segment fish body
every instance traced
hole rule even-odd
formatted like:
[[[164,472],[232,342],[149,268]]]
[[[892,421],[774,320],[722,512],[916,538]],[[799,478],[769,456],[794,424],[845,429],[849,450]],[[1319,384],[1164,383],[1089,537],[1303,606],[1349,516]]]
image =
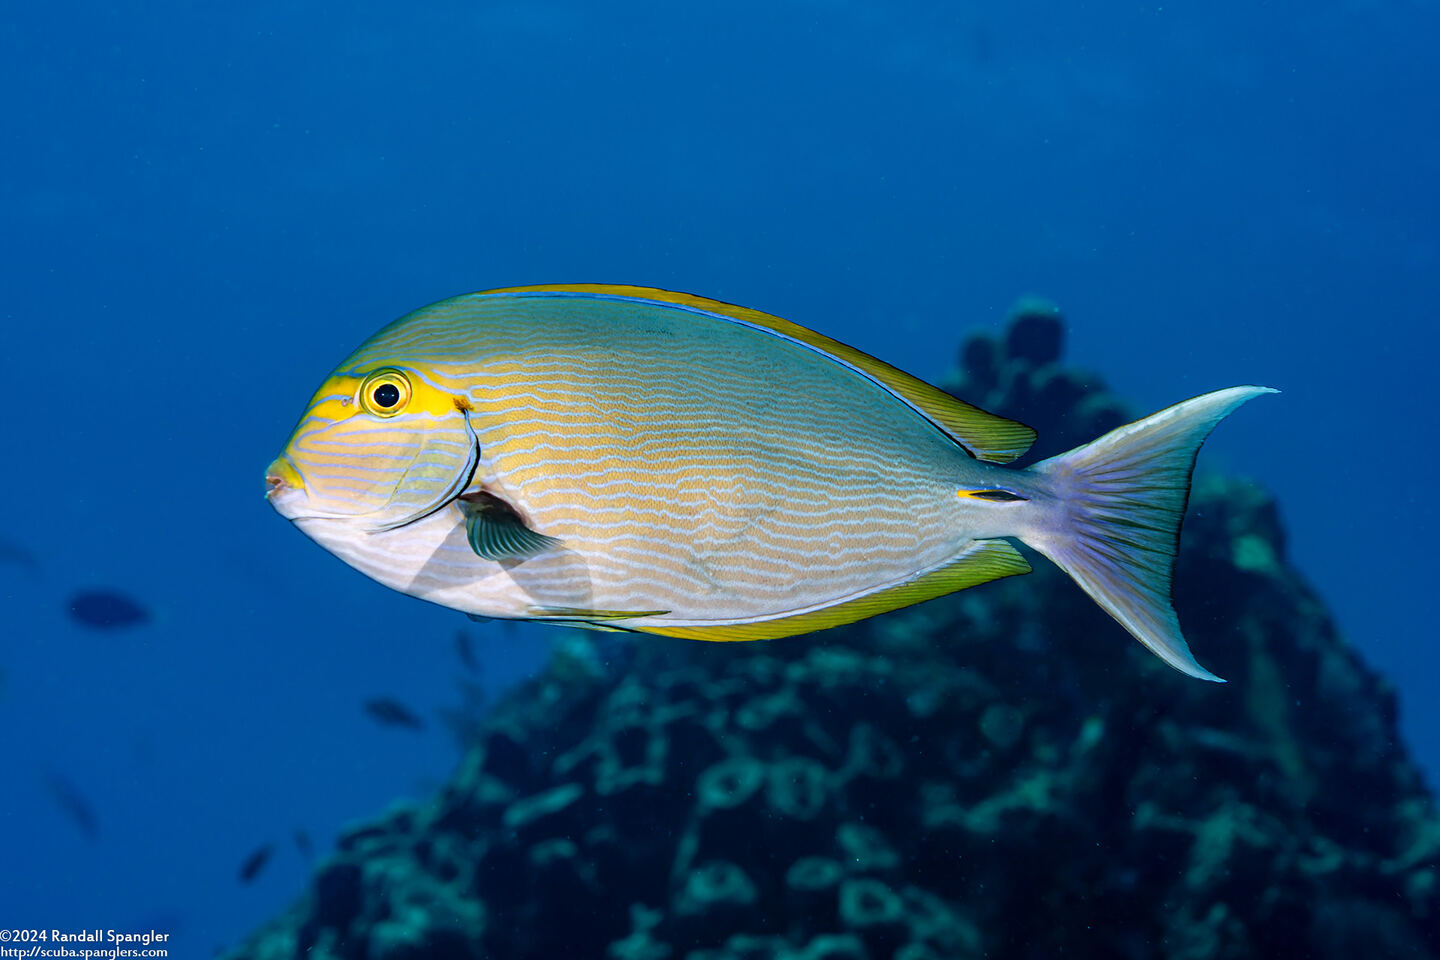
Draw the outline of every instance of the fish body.
[[[4,540],[0,540],[0,564],[14,564],[24,569],[32,575],[38,575],[40,568],[39,561],[33,552],[19,544]]]
[[[424,727],[424,723],[416,713],[404,704],[392,698],[381,697],[367,700],[363,705],[364,711],[378,723],[389,726],[421,731]]]
[[[45,784],[57,806],[79,829],[92,842],[98,839],[100,833],[97,815],[91,803],[77,785],[69,777],[54,771],[45,774]]]
[[[94,589],[81,591],[70,598],[66,607],[72,619],[91,629],[104,630],[122,629],[145,624],[151,619],[149,611],[125,595],[110,590]]]
[[[482,670],[481,665],[475,654],[472,634],[466,631],[457,631],[454,636],[456,654],[468,673],[475,675],[481,674]]]
[[[266,479],[275,509],[336,555],[387,586],[480,617],[548,620],[703,639],[765,639],[834,626],[1030,568],[1006,538],[1019,538],[1055,559],[1150,648],[1184,671],[1213,679],[1191,657],[1169,609],[1169,574],[1195,450],[1220,417],[1266,388],[1231,388],[1170,408],[1118,440],[1119,463],[1091,466],[1083,449],[1021,471],[1001,465],[1023,453],[1035,436],[1028,427],[981,411],[852,348],[776,317],[699,297],[645,288],[579,285],[494,291],[445,300],[399,319],[366,342],[323,383]],[[1155,574],[1132,584],[1108,557],[1116,550],[1158,552]],[[1158,503],[1132,508],[1094,488],[1092,473],[1112,478],[1117,469],[1140,482],[1117,495]],[[1088,528],[1116,535],[1093,544]]]
[[[237,878],[241,884],[251,883],[259,876],[270,860],[274,852],[274,843],[264,843],[255,848],[245,859],[241,864],[237,872]]]

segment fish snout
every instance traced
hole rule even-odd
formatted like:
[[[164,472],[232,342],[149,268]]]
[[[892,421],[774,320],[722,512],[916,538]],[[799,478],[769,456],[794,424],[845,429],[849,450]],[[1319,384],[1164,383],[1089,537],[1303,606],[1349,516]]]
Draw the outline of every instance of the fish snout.
[[[283,515],[289,515],[284,506],[304,496],[304,482],[298,472],[283,454],[275,460],[267,467],[265,479],[266,488],[264,497]]]

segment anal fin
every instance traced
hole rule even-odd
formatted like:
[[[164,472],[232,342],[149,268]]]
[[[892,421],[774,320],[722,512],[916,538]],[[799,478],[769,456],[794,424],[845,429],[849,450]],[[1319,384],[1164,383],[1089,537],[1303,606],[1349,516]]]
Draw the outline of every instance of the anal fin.
[[[712,641],[767,640],[816,631],[847,624],[1007,576],[1029,573],[1032,568],[1014,546],[1002,539],[976,540],[964,553],[944,565],[911,579],[859,597],[821,608],[765,620],[740,623],[695,624],[680,626],[637,626],[633,629],[655,634]]]
[[[557,606],[534,606],[525,611],[530,618],[542,620],[577,621],[599,621],[618,620],[665,615],[668,611],[663,610],[637,611],[619,611]]]

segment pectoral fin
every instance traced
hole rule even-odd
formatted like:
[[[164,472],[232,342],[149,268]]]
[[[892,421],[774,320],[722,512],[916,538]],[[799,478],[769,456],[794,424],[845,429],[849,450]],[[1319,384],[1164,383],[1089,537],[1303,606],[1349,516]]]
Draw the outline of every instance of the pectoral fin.
[[[461,496],[457,501],[465,518],[467,539],[474,552],[486,560],[523,559],[537,555],[560,544],[560,540],[529,528],[513,507],[500,498],[482,491]]]

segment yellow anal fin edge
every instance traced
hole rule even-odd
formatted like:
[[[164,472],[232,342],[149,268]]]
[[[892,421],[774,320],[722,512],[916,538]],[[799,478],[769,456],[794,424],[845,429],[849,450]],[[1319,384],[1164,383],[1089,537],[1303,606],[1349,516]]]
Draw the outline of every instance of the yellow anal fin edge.
[[[573,628],[597,632],[629,634],[633,636],[637,632],[632,628],[627,628],[607,625],[602,623],[579,620],[551,619],[541,619],[534,622],[552,626]]]
[[[689,307],[767,330],[799,342],[839,360],[863,373],[909,404],[978,459],[1002,463],[1012,461],[1026,452],[1035,440],[1036,432],[1023,423],[1003,418],[959,400],[937,388],[855,348],[794,323],[762,312],[691,294],[639,286],[600,284],[562,284],[512,287],[485,291],[480,295],[532,293],[574,293],[675,304]]]
[[[909,581],[834,606],[785,617],[749,623],[708,626],[666,626],[634,625],[628,629],[661,635],[711,641],[740,641],[773,639],[821,630],[850,623],[1008,576],[1029,573],[1032,568],[1015,547],[1005,540],[978,540],[966,553],[947,564]]]
[[[534,606],[526,610],[526,617],[539,620],[574,621],[599,621],[618,620],[666,615],[669,611],[662,610],[642,611],[620,611],[554,606]]]

